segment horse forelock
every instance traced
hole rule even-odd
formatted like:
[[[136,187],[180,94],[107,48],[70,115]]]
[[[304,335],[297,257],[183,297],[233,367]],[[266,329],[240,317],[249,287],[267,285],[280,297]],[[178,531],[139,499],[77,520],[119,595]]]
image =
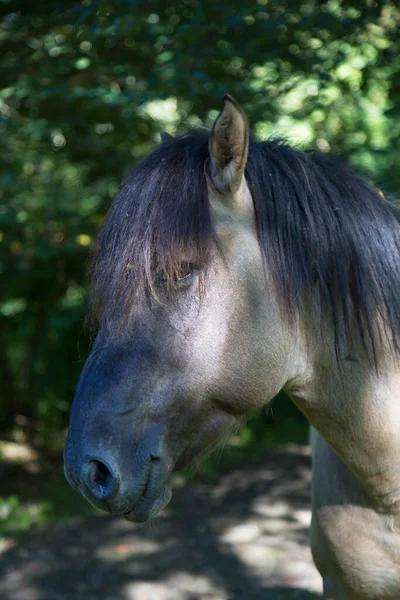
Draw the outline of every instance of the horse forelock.
[[[311,302],[314,318],[321,323],[327,318],[333,323],[336,336],[350,338],[355,331],[373,351],[378,341],[376,324],[377,316],[384,323],[394,348],[399,351],[400,321],[400,211],[386,200],[361,177],[353,173],[343,165],[322,154],[300,152],[280,140],[260,142],[251,137],[245,175],[253,198],[259,240],[266,264],[275,281],[282,307],[293,316],[303,309],[305,297]],[[201,129],[165,141],[138,164],[113,202],[99,237],[91,269],[92,291],[91,314],[102,320],[105,314],[120,322],[129,316],[136,297],[142,293],[156,294],[154,280],[160,269],[171,275],[178,272],[183,262],[193,262],[201,268],[208,266],[213,245],[218,242],[212,223],[207,186],[207,171],[209,162],[208,131]]]
[[[118,324],[126,320],[137,297],[144,294],[157,295],[156,282],[159,273],[165,273],[172,283],[184,263],[190,262],[202,269],[207,266],[215,235],[212,227],[207,188],[206,169],[209,157],[208,150],[208,131],[196,131],[177,138],[165,141],[136,166],[111,206],[98,239],[90,270],[91,280],[91,316],[100,322],[106,317]]]

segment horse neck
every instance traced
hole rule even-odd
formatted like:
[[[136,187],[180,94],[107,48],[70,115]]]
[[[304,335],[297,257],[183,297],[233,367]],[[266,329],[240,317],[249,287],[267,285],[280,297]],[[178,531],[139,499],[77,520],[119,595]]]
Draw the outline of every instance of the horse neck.
[[[303,343],[302,371],[298,378],[288,384],[287,391],[294,402],[352,472],[366,492],[375,508],[383,512],[400,512],[400,466],[398,460],[400,453],[400,359],[392,355],[387,347],[380,350],[378,369],[374,367],[362,351],[351,356],[344,354],[339,366],[331,336],[313,336],[313,343]]]

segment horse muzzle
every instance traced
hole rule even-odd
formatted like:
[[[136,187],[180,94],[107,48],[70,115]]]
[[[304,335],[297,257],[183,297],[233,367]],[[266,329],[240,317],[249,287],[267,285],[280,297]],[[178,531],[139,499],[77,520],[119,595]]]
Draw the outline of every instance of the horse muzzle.
[[[144,522],[155,516],[159,511],[167,505],[171,498],[170,470],[165,463],[160,452],[161,437],[156,444],[155,435],[150,435],[141,440],[131,455],[124,452],[124,456],[114,457],[112,450],[99,448],[91,452],[78,452],[72,440],[67,440],[64,456],[64,468],[65,476],[70,485],[96,508],[114,514],[122,515],[130,521],[135,522]]]

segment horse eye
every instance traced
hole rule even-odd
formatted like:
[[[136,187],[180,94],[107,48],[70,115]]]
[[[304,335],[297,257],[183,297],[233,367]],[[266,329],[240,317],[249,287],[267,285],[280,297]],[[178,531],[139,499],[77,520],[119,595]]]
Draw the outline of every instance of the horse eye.
[[[164,269],[159,269],[159,270],[156,276],[156,280],[157,284],[161,285],[165,285],[172,281],[178,284],[181,283],[188,283],[193,275],[197,272],[198,268],[194,264],[190,263],[183,263],[180,268],[178,272],[171,278]]]
[[[176,275],[176,281],[178,282],[182,282],[187,280],[192,276],[194,275],[197,270],[196,266],[194,264],[190,263],[186,263],[181,266],[180,273]]]

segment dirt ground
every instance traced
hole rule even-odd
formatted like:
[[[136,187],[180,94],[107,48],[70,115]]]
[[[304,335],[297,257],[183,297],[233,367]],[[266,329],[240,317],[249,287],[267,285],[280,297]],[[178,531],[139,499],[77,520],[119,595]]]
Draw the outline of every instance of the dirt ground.
[[[308,543],[310,488],[310,460],[306,448],[296,447],[290,450],[272,453],[261,461],[232,471],[213,481],[199,482],[175,490],[170,504],[156,520],[143,526],[133,525],[122,519],[100,514],[42,528],[21,538],[2,552],[0,567],[0,600],[288,600],[304,600],[321,597],[321,581],[313,565]]]

